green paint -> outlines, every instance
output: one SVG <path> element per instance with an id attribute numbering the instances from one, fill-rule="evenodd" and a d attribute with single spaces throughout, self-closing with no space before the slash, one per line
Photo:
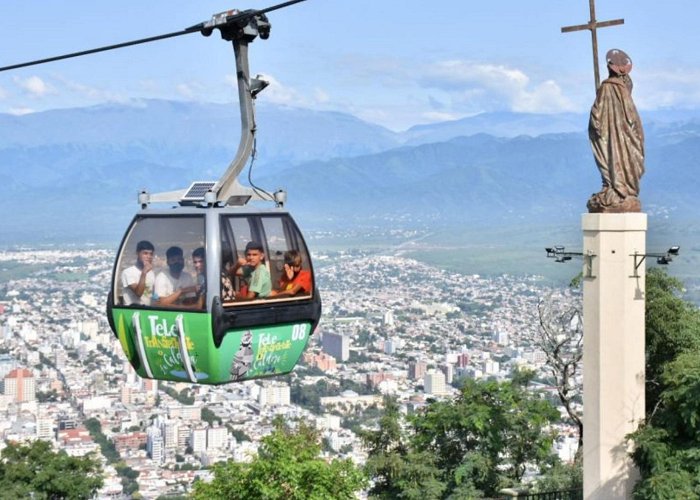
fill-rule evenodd
<path id="1" fill-rule="evenodd" d="M 193 370 L 198 382 L 204 384 L 220 384 L 283 374 L 289 372 L 294 368 L 306 346 L 312 325 L 308 322 L 228 330 L 219 349 L 214 346 L 211 328 L 211 314 L 200 312 L 125 309 L 115 308 L 112 313 L 119 340 L 128 359 L 138 358 L 137 341 L 132 316 L 137 313 L 143 340 L 144 347 L 153 378 L 180 382 L 189 380 L 182 360 L 178 331 L 176 324 L 178 316 L 182 316 L 187 348 Z M 138 374 L 146 379 L 147 374 L 143 363 L 139 363 Z"/>

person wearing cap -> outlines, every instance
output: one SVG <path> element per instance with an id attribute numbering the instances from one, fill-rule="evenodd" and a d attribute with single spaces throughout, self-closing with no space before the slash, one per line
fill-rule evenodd
<path id="1" fill-rule="evenodd" d="M 146 240 L 142 240 L 137 243 L 136 250 L 137 259 L 135 264 L 123 270 L 121 276 L 123 290 L 122 297 L 124 305 L 150 305 L 155 278 L 153 267 L 154 247 L 152 243 Z"/>
<path id="2" fill-rule="evenodd" d="M 589 137 L 596 163 L 602 178 L 602 191 L 591 196 L 588 202 L 589 212 L 612 213 L 641 212 L 639 193 L 640 179 L 644 172 L 644 135 L 640 118 L 631 96 L 633 84 L 629 74 L 632 69 L 632 60 L 623 50 L 613 49 L 606 54 L 609 77 L 600 84 L 590 115 L 589 128 Z"/>
<path id="3" fill-rule="evenodd" d="M 270 273 L 264 262 L 265 258 L 263 246 L 259 242 L 251 241 L 245 246 L 245 258 L 239 258 L 232 271 L 244 279 L 248 281 L 248 285 L 247 290 L 236 292 L 235 296 L 237 300 L 252 300 L 266 298 L 270 295 L 272 289 Z"/>

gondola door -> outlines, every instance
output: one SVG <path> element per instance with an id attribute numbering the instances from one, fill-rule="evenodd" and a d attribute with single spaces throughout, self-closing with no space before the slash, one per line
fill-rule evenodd
<path id="1" fill-rule="evenodd" d="M 263 273 L 269 281 L 272 294 L 245 300 L 225 300 L 229 293 L 221 289 L 223 326 L 219 340 L 222 359 L 231 359 L 230 370 L 231 381 L 243 380 L 284 374 L 293 370 L 306 347 L 320 314 L 320 300 L 313 289 L 313 277 L 308 291 L 293 296 L 275 295 L 284 271 L 284 259 L 292 250 L 303 257 L 305 272 L 312 276 L 308 252 L 296 228 L 288 214 L 247 214 L 243 215 L 226 215 L 221 217 L 222 270 L 232 267 L 227 262 L 247 260 L 246 248 L 257 247 L 263 248 L 264 260 L 259 266 L 264 267 Z M 225 276 L 239 294 L 247 286 L 244 279 L 236 275 Z"/>
<path id="2" fill-rule="evenodd" d="M 194 263 L 197 255 L 206 256 L 205 216 L 181 216 L 136 216 L 124 239 L 113 275 L 113 283 L 108 306 L 113 328 L 128 359 L 140 376 L 161 380 L 218 383 L 223 381 L 211 380 L 211 373 L 216 371 L 209 354 L 214 351 L 211 332 L 211 316 L 206 310 L 206 279 L 200 278 Z"/>

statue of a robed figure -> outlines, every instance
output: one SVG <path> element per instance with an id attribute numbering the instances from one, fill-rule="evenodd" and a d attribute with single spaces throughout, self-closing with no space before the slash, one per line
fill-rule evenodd
<path id="1" fill-rule="evenodd" d="M 644 136 L 641 121 L 631 95 L 633 85 L 629 74 L 632 68 L 632 61 L 623 50 L 613 49 L 606 54 L 609 77 L 604 80 L 597 91 L 596 99 L 591 109 L 589 125 L 589 136 L 595 160 L 602 177 L 602 191 L 592 195 L 587 204 L 590 213 L 621 213 L 641 211 L 639 192 L 640 179 L 644 172 Z"/>

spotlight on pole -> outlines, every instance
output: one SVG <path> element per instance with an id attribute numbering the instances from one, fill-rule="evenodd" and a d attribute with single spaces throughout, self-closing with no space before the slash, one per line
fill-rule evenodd
<path id="1" fill-rule="evenodd" d="M 565 247 L 561 245 L 556 245 L 551 247 L 545 247 L 547 258 L 553 258 L 558 263 L 565 263 L 572 260 L 573 256 L 578 256 L 583 257 L 586 267 L 585 277 L 592 278 L 592 260 L 595 255 L 590 253 L 576 252 L 569 252 L 565 251 Z"/>
<path id="2" fill-rule="evenodd" d="M 656 263 L 659 265 L 667 265 L 674 260 L 672 259 L 679 255 L 680 246 L 672 246 L 664 253 L 651 253 L 641 254 L 636 252 L 632 255 L 634 258 L 634 273 L 629 277 L 639 278 L 638 270 L 642 263 L 645 261 L 646 257 L 651 257 L 656 258 Z"/>

